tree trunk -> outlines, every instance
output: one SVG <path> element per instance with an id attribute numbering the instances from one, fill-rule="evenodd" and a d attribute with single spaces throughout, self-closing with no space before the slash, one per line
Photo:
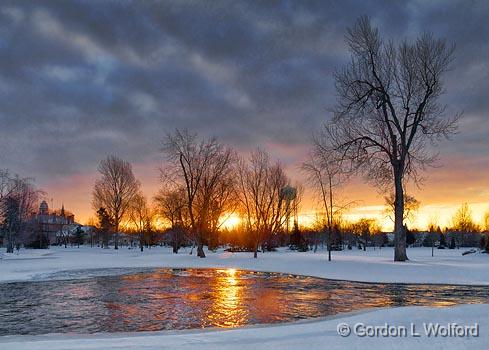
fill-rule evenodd
<path id="1" fill-rule="evenodd" d="M 257 255 L 259 244 L 260 239 L 260 235 L 257 231 L 256 234 L 254 238 L 253 248 L 254 256 L 255 260 L 258 256 L 258 253 Z"/>
<path id="2" fill-rule="evenodd" d="M 7 248 L 6 254 L 7 253 L 13 253 L 14 249 L 14 245 L 10 236 L 8 239 Z"/>
<path id="3" fill-rule="evenodd" d="M 403 189 L 401 172 L 397 170 L 394 171 L 395 183 L 395 200 L 394 207 L 395 211 L 394 240 L 395 248 L 394 257 L 394 261 L 404 261 L 408 260 L 406 252 L 406 232 L 404 226 L 403 220 L 404 212 L 404 189 Z"/>
<path id="4" fill-rule="evenodd" d="M 200 258 L 204 258 L 206 257 L 203 249 L 203 244 L 201 235 L 200 232 L 197 236 L 197 256 Z"/>
<path id="5" fill-rule="evenodd" d="M 115 232 L 116 231 L 114 235 L 114 249 L 117 250 L 118 248 L 118 224 L 116 224 L 116 228 Z"/>
<path id="6" fill-rule="evenodd" d="M 109 249 L 109 233 L 108 231 L 104 231 L 103 234 L 103 240 L 102 245 L 104 249 Z"/>
<path id="7" fill-rule="evenodd" d="M 328 252 L 328 261 L 331 261 L 331 238 L 332 236 L 331 231 L 331 227 L 329 227 L 328 230 L 328 242 L 327 246 Z"/>
<path id="8" fill-rule="evenodd" d="M 203 249 L 203 244 L 200 242 L 199 241 L 197 248 L 197 256 L 201 258 L 205 258 L 206 257 Z"/>
<path id="9" fill-rule="evenodd" d="M 172 240 L 173 252 L 174 254 L 178 254 L 178 253 L 180 242 L 179 232 L 175 231 L 177 230 L 175 228 L 172 234 Z"/>

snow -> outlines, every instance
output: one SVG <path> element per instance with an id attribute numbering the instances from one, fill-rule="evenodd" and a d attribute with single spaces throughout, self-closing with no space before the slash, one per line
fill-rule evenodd
<path id="1" fill-rule="evenodd" d="M 489 285 L 489 255 L 479 253 L 462 256 L 464 249 L 456 250 L 435 250 L 435 256 L 431 258 L 431 248 L 408 248 L 409 261 L 401 263 L 393 262 L 393 248 L 371 249 L 366 252 L 357 249 L 340 252 L 333 252 L 333 261 L 328 263 L 326 251 L 300 253 L 281 249 L 277 252 L 259 254 L 258 259 L 253 259 L 252 253 L 231 253 L 220 250 L 216 252 L 206 251 L 207 258 L 201 259 L 188 254 L 189 250 L 183 250 L 178 254 L 173 254 L 170 248 L 159 247 L 148 249 L 141 253 L 138 249 L 123 248 L 118 250 L 85 247 L 75 248 L 52 247 L 48 250 L 21 250 L 20 254 L 3 254 L 0 260 L 0 282 L 46 279 L 56 272 L 77 270 L 77 276 L 83 276 L 83 270 L 99 268 L 148 267 L 222 267 L 308 275 L 327 278 L 368 282 L 438 283 L 453 284 L 472 284 Z"/>
<path id="2" fill-rule="evenodd" d="M 422 349 L 442 348 L 447 349 L 468 348 L 479 349 L 489 347 L 489 305 L 466 305 L 444 308 L 408 307 L 376 310 L 353 314 L 346 314 L 318 320 L 269 326 L 257 326 L 228 330 L 223 329 L 143 333 L 85 335 L 12 336 L 0 337 L 0 349 L 234 349 L 332 349 L 379 348 Z M 479 253 L 462 256 L 463 250 L 435 250 L 435 257 L 431 257 L 431 248 L 412 248 L 408 250 L 409 262 L 397 263 L 392 262 L 393 252 L 391 248 L 362 251 L 356 249 L 342 252 L 333 252 L 333 261 L 328 263 L 326 251 L 304 253 L 292 252 L 282 249 L 277 252 L 261 254 L 254 260 L 251 253 L 206 252 L 208 258 L 200 259 L 184 250 L 176 256 L 167 248 L 146 249 L 143 253 L 136 249 L 129 250 L 125 248 L 119 250 L 83 247 L 73 248 L 54 247 L 48 250 L 23 250 L 18 254 L 0 253 L 0 281 L 21 281 L 90 276 L 95 268 L 160 267 L 222 267 L 301 274 L 338 279 L 372 282 L 475 284 L 489 285 L 489 255 Z M 465 325 L 479 324 L 479 337 L 473 337 L 417 337 L 409 336 L 400 338 L 388 337 L 360 337 L 353 334 L 348 337 L 340 337 L 337 332 L 337 324 L 345 322 L 352 326 L 359 322 L 368 325 L 381 325 L 406 326 L 409 330 L 411 321 L 416 325 L 416 329 L 422 333 L 424 322 L 438 322 L 445 325 L 449 322 Z"/>
<path id="3" fill-rule="evenodd" d="M 489 305 L 465 305 L 456 307 L 435 309 L 419 307 L 385 309 L 338 318 L 334 318 L 313 322 L 292 323 L 276 326 L 251 327 L 229 330 L 186 331 L 172 332 L 159 332 L 139 334 L 94 335 L 88 336 L 59 335 L 30 337 L 0 337 L 0 348 L 12 350 L 29 350 L 46 349 L 52 350 L 67 349 L 73 350 L 82 349 L 216 349 L 305 349 L 309 350 L 320 349 L 429 349 L 458 349 L 462 348 L 485 349 L 489 346 L 489 321 L 487 317 Z M 394 326 L 404 326 L 410 330 L 411 322 L 415 324 L 416 330 L 421 336 L 416 338 L 408 333 L 408 337 L 360 337 L 353 334 L 347 337 L 340 337 L 337 332 L 337 326 L 341 321 L 352 326 L 358 323 L 374 326 L 388 324 Z M 423 322 L 435 322 L 445 325 L 449 322 L 455 322 L 460 325 L 473 325 L 475 317 L 478 317 L 480 337 L 427 337 L 423 331 Z"/>

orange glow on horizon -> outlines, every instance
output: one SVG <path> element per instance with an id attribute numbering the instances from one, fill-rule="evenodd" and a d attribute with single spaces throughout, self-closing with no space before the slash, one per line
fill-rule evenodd
<path id="1" fill-rule="evenodd" d="M 471 170 L 474 166 L 470 161 L 453 156 L 453 159 L 445 159 L 444 164 L 457 164 L 456 168 L 447 166 L 434 169 L 426 176 L 427 180 L 420 189 L 408 187 L 407 192 L 417 198 L 421 204 L 413 223 L 408 222 L 408 226 L 412 228 L 426 229 L 431 221 L 435 221 L 442 228 L 450 225 L 453 216 L 462 203 L 467 202 L 471 208 L 474 221 L 478 224 L 482 225 L 485 212 L 489 211 L 489 179 L 485 171 Z M 82 224 L 88 224 L 90 219 L 95 217 L 95 213 L 91 206 L 91 190 L 97 176 L 95 168 L 85 172 L 39 184 L 40 188 L 47 192 L 46 199 L 51 209 L 60 209 L 63 204 L 65 209 L 75 213 L 75 220 Z M 379 194 L 376 189 L 366 184 L 360 179 L 354 179 L 341 190 L 341 202 L 358 201 L 342 216 L 346 219 L 353 221 L 363 217 L 376 218 L 384 231 L 391 231 L 393 225 L 391 221 L 385 214 L 383 194 Z M 143 191 L 149 202 L 160 187 L 157 164 L 153 161 L 148 163 L 134 163 L 134 173 L 143 185 Z M 316 220 L 318 204 L 313 195 L 311 189 L 306 186 L 299 216 L 299 224 L 303 227 L 312 226 Z M 240 216 L 235 213 L 223 218 L 222 228 L 233 228 L 240 224 Z M 303 176 L 297 168 L 295 163 L 285 168 L 290 177 L 295 181 L 305 184 Z M 165 221 L 160 220 L 155 224 L 160 228 L 166 226 Z M 486 163 L 484 159 L 476 161 L 477 166 L 481 167 Z M 300 158 L 300 154 L 296 154 L 296 158 Z M 273 149 L 280 148 L 275 145 Z"/>
<path id="2" fill-rule="evenodd" d="M 415 228 L 423 230 L 427 229 L 431 223 L 439 225 L 442 229 L 451 225 L 453 216 L 463 203 L 439 203 L 433 204 L 421 205 L 417 213 L 415 213 L 415 219 L 413 222 L 407 221 L 407 225 L 411 228 Z M 372 218 L 377 220 L 383 231 L 392 231 L 393 227 L 393 223 L 390 218 L 386 216 L 384 205 L 367 205 L 352 208 L 341 216 L 348 221 L 355 221 L 361 218 Z M 484 217 L 485 213 L 489 212 L 489 202 L 472 203 L 468 202 L 474 222 L 483 227 Z M 298 220 L 301 227 L 311 227 L 315 225 L 320 211 L 313 208 L 304 208 L 299 214 Z M 238 214 L 232 214 L 228 217 L 226 216 L 221 223 L 221 229 L 234 229 L 241 223 L 241 219 Z M 90 219 L 94 219 L 94 215 L 89 211 L 78 211 L 74 210 L 76 221 L 82 224 L 89 224 Z M 162 219 L 158 218 L 155 221 L 155 227 L 159 230 L 168 226 Z M 72 208 L 64 204 L 68 208 Z"/>
<path id="3" fill-rule="evenodd" d="M 441 203 L 439 204 L 429 204 L 421 207 L 416 214 L 413 222 L 406 220 L 408 227 L 422 230 L 426 230 L 432 222 L 437 225 L 442 229 L 451 225 L 453 216 L 463 203 L 453 203 L 447 204 Z M 384 205 L 367 205 L 353 208 L 346 212 L 342 216 L 345 221 L 356 221 L 362 218 L 371 218 L 377 220 L 383 231 L 388 232 L 393 230 L 393 223 L 390 218 L 386 215 Z M 474 222 L 482 227 L 484 222 L 484 216 L 489 210 L 489 202 L 473 203 L 468 202 Z M 315 226 L 320 212 L 315 209 L 305 209 L 299 213 L 298 221 L 301 227 L 306 228 Z M 221 229 L 234 229 L 241 223 L 241 219 L 238 214 L 232 214 L 221 221 Z M 93 216 L 88 211 L 87 215 L 76 215 L 77 222 L 87 225 Z M 156 229 L 162 229 L 168 226 L 162 219 L 158 218 L 154 222 Z"/>
<path id="4" fill-rule="evenodd" d="M 431 204 L 420 207 L 413 221 L 406 220 L 407 227 L 423 230 L 427 230 L 431 224 L 434 224 L 442 229 L 449 227 L 452 223 L 452 219 L 457 210 L 461 207 L 462 203 L 451 203 L 449 204 Z M 388 232 L 392 231 L 394 225 L 392 220 L 385 214 L 385 206 L 381 205 L 372 205 L 370 206 L 362 206 L 354 208 L 342 215 L 343 219 L 353 222 L 363 218 L 369 218 L 377 220 L 383 231 Z M 483 228 L 484 224 L 484 216 L 489 210 L 489 202 L 481 203 L 468 203 L 472 213 L 472 217 L 475 223 Z M 314 225 L 317 215 L 317 211 L 299 213 L 299 224 L 304 227 L 308 227 Z"/>

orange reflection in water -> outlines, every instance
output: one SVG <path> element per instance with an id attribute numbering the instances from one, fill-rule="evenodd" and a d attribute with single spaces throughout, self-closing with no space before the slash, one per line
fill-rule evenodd
<path id="1" fill-rule="evenodd" d="M 209 313 L 206 316 L 209 322 L 214 326 L 229 328 L 230 327 L 236 327 L 247 323 L 248 315 L 248 311 L 242 304 L 244 290 L 244 286 L 239 278 L 242 272 L 235 269 L 224 269 L 217 271 L 218 273 L 211 286 L 213 297 L 213 303 Z"/>
<path id="2" fill-rule="evenodd" d="M 489 287 L 471 286 L 387 284 L 374 284 L 326 280 L 310 277 L 225 269 L 157 269 L 120 276 L 106 276 L 80 280 L 66 280 L 37 283 L 15 283 L 0 287 L 0 304 L 5 305 L 0 320 L 0 335 L 21 334 L 119 332 L 212 327 L 238 327 L 244 325 L 283 322 L 300 319 L 324 316 L 373 307 L 389 307 L 413 305 L 442 307 L 464 303 L 489 303 Z M 38 308 L 31 300 L 42 306 Z"/>
<path id="3" fill-rule="evenodd" d="M 149 272 L 123 276 L 96 285 L 99 294 L 104 296 L 105 328 L 110 331 L 123 330 L 135 331 L 211 327 L 233 328 L 249 324 L 270 323 L 335 314 L 370 307 L 386 307 L 410 305 L 450 306 L 460 302 L 455 292 L 470 296 L 470 291 L 458 291 L 452 286 L 392 285 L 386 284 L 373 285 L 342 281 L 338 282 L 298 276 L 268 273 L 258 273 L 233 269 L 159 269 Z M 76 286 L 73 295 L 90 296 L 90 290 Z"/>

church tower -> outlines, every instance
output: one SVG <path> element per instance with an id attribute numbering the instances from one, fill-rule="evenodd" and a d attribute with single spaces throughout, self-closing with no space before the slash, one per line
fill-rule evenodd
<path id="1" fill-rule="evenodd" d="M 39 210 L 39 215 L 48 215 L 49 213 L 49 208 L 47 202 L 43 200 L 40 205 Z"/>

